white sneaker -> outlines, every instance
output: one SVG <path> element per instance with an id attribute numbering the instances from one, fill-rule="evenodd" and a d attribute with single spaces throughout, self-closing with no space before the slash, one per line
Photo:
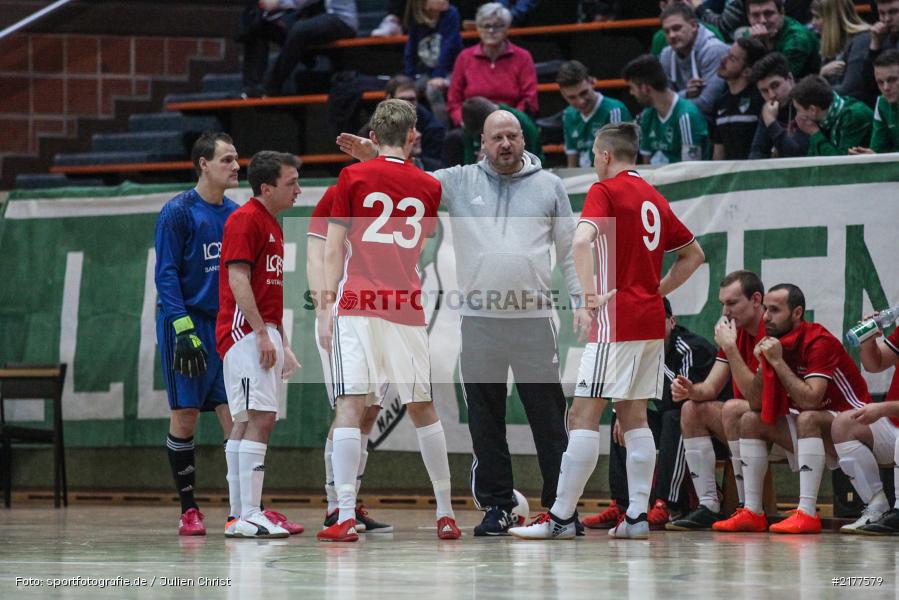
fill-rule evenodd
<path id="1" fill-rule="evenodd" d="M 574 520 L 566 524 L 559 523 L 551 514 L 547 512 L 539 515 L 530 525 L 519 527 L 513 527 L 508 530 L 508 533 L 518 538 L 530 540 L 553 539 L 576 539 L 576 526 Z"/>
<path id="2" fill-rule="evenodd" d="M 247 519 L 239 519 L 229 525 L 224 534 L 228 537 L 257 538 L 284 538 L 289 537 L 290 533 L 285 529 L 271 522 L 262 512 L 258 512 Z"/>
<path id="3" fill-rule="evenodd" d="M 378 27 L 371 32 L 371 37 L 385 37 L 402 35 L 402 28 L 400 20 L 397 16 L 387 14 L 382 20 Z"/>
<path id="4" fill-rule="evenodd" d="M 870 506 L 866 506 L 861 515 L 855 522 L 844 525 L 840 529 L 840 533 L 847 534 L 859 534 L 859 529 L 863 526 L 876 521 L 880 519 L 886 511 L 882 511 L 876 508 L 871 508 Z"/>
<path id="5" fill-rule="evenodd" d="M 645 513 L 639 516 L 636 521 L 630 522 L 628 517 L 621 519 L 615 527 L 609 529 L 608 534 L 610 537 L 620 539 L 648 539 L 650 530 L 648 521 Z"/>

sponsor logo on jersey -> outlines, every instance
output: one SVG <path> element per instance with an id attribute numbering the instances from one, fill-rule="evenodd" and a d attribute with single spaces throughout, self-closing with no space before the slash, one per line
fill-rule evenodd
<path id="1" fill-rule="evenodd" d="M 481 205 L 481 206 L 485 205 L 485 204 L 481 195 L 477 196 L 471 200 L 471 205 Z"/>
<path id="2" fill-rule="evenodd" d="M 276 239 L 275 239 L 273 234 L 271 233 L 270 232 L 269 243 L 276 243 Z"/>
<path id="3" fill-rule="evenodd" d="M 221 255 L 221 250 L 222 242 L 211 242 L 209 243 L 204 243 L 203 246 L 204 260 L 218 260 Z"/>
<path id="4" fill-rule="evenodd" d="M 275 273 L 277 276 L 281 276 L 283 272 L 283 258 L 279 255 L 268 255 L 266 259 L 266 271 L 271 273 Z"/>

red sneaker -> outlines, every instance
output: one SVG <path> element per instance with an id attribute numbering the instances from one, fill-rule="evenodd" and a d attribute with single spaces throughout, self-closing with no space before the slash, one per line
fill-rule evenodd
<path id="1" fill-rule="evenodd" d="M 784 520 L 770 526 L 769 530 L 773 533 L 788 534 L 814 534 L 821 533 L 822 528 L 820 519 L 817 514 L 813 516 L 806 513 L 798 508 L 793 514 Z"/>
<path id="2" fill-rule="evenodd" d="M 297 535 L 303 533 L 304 527 L 302 524 L 290 522 L 284 514 L 271 510 L 263 510 L 264 514 L 272 523 L 285 529 L 292 535 Z"/>
<path id="3" fill-rule="evenodd" d="M 657 499 L 654 505 L 647 514 L 647 520 L 651 530 L 661 530 L 665 529 L 666 525 L 669 521 L 670 517 L 666 502 L 661 499 Z"/>
<path id="4" fill-rule="evenodd" d="M 438 538 L 445 540 L 450 540 L 459 539 L 462 535 L 453 518 L 447 517 L 446 516 L 440 518 L 437 523 L 437 532 Z"/>
<path id="5" fill-rule="evenodd" d="M 768 530 L 767 520 L 764 514 L 758 514 L 741 507 L 729 518 L 725 520 L 716 522 L 712 524 L 712 530 L 722 532 L 764 532 Z"/>
<path id="6" fill-rule="evenodd" d="M 610 529 L 616 525 L 624 513 L 618 506 L 616 500 L 613 500 L 610 506 L 603 512 L 583 518 L 581 522 L 585 527 L 593 529 Z"/>
<path id="7" fill-rule="evenodd" d="M 190 508 L 182 514 L 180 518 L 178 534 L 181 536 L 201 536 L 206 534 L 204 523 L 204 515 L 196 508 Z"/>
<path id="8" fill-rule="evenodd" d="M 349 519 L 341 523 L 338 523 L 320 531 L 316 534 L 316 538 L 320 541 L 325 542 L 356 542 L 359 538 L 355 528 L 355 519 Z"/>

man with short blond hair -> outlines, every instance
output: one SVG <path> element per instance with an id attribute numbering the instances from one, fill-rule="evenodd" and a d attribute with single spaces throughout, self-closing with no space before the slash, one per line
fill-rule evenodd
<path id="1" fill-rule="evenodd" d="M 591 186 L 572 243 L 575 268 L 591 312 L 586 320 L 574 319 L 581 340 L 589 340 L 582 357 L 569 418 L 569 442 L 563 455 L 556 499 L 549 511 L 541 515 L 530 525 L 510 529 L 511 534 L 524 539 L 572 539 L 578 530 L 576 508 L 586 484 L 597 463 L 600 443 L 599 420 L 609 400 L 614 404 L 627 451 L 626 466 L 629 502 L 625 517 L 608 534 L 615 538 L 645 539 L 649 536 L 648 503 L 656 457 L 656 446 L 647 422 L 647 400 L 663 396 L 665 317 L 663 297 L 681 286 L 704 261 L 703 251 L 693 235 L 676 216 L 667 201 L 636 172 L 639 127 L 630 123 L 608 124 L 597 133 L 595 145 L 595 168 L 599 181 Z M 662 276 L 662 263 L 665 252 L 675 253 L 673 264 Z"/>
<path id="2" fill-rule="evenodd" d="M 321 542 L 356 542 L 356 481 L 361 455 L 361 430 L 367 402 L 385 380 L 395 385 L 415 427 L 422 458 L 432 484 L 436 502 L 437 534 L 440 539 L 457 539 L 461 536 L 451 503 L 451 484 L 445 434 L 433 403 L 427 328 L 421 297 L 421 281 L 417 267 L 424 239 L 435 233 L 441 185 L 407 160 L 415 140 L 416 113 L 410 103 L 392 98 L 378 104 L 370 121 L 372 142 L 380 144 L 382 155 L 375 160 L 346 167 L 341 172 L 336 186 L 325 245 L 323 295 L 324 310 L 319 313 L 318 336 L 322 349 L 331 354 L 335 411 L 332 434 L 334 484 L 338 502 L 337 522 L 316 534 Z"/>

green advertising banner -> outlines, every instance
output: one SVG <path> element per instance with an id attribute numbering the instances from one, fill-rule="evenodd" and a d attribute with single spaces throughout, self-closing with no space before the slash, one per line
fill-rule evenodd
<path id="1" fill-rule="evenodd" d="M 0 363 L 68 363 L 63 402 L 67 444 L 71 447 L 117 447 L 158 446 L 164 438 L 168 414 L 155 339 L 154 226 L 160 207 L 183 187 L 125 185 L 110 190 L 82 188 L 12 193 L 0 225 Z M 699 237 L 708 262 L 670 299 L 681 324 L 708 337 L 719 315 L 718 282 L 731 270 L 745 268 L 759 272 L 767 286 L 790 281 L 805 290 L 810 316 L 839 337 L 867 311 L 899 302 L 899 193 L 899 154 L 768 161 L 682 163 L 642 172 L 668 198 L 679 217 Z M 329 181 L 306 180 L 297 206 L 285 216 L 285 325 L 303 369 L 287 388 L 287 416 L 276 428 L 271 443 L 289 447 L 322 447 L 331 417 L 314 340 L 314 320 L 305 298 L 305 237 L 307 218 Z M 458 312 L 444 309 L 429 315 L 431 357 L 435 378 L 434 394 L 451 453 L 471 451 L 464 400 L 454 380 L 459 342 Z M 425 289 L 441 289 L 455 280 L 452 229 L 448 216 L 442 214 L 440 233 L 427 247 L 422 263 Z M 373 437 L 382 449 L 417 450 L 417 439 L 397 400 L 388 395 Z M 571 313 L 558 311 L 561 368 L 570 394 L 582 350 L 571 333 Z M 510 385 L 508 437 L 512 453 L 534 453 L 533 443 L 520 405 Z M 587 170 L 560 171 L 576 212 L 596 176 Z M 45 422 L 49 414 L 38 402 L 11 403 L 7 416 L 15 420 Z M 221 443 L 218 428 L 212 417 L 201 420 L 198 443 Z M 873 394 L 887 389 L 891 372 L 866 376 Z M 244 186 L 228 195 L 242 204 L 250 195 Z M 557 269 L 553 288 L 566 290 Z"/>

